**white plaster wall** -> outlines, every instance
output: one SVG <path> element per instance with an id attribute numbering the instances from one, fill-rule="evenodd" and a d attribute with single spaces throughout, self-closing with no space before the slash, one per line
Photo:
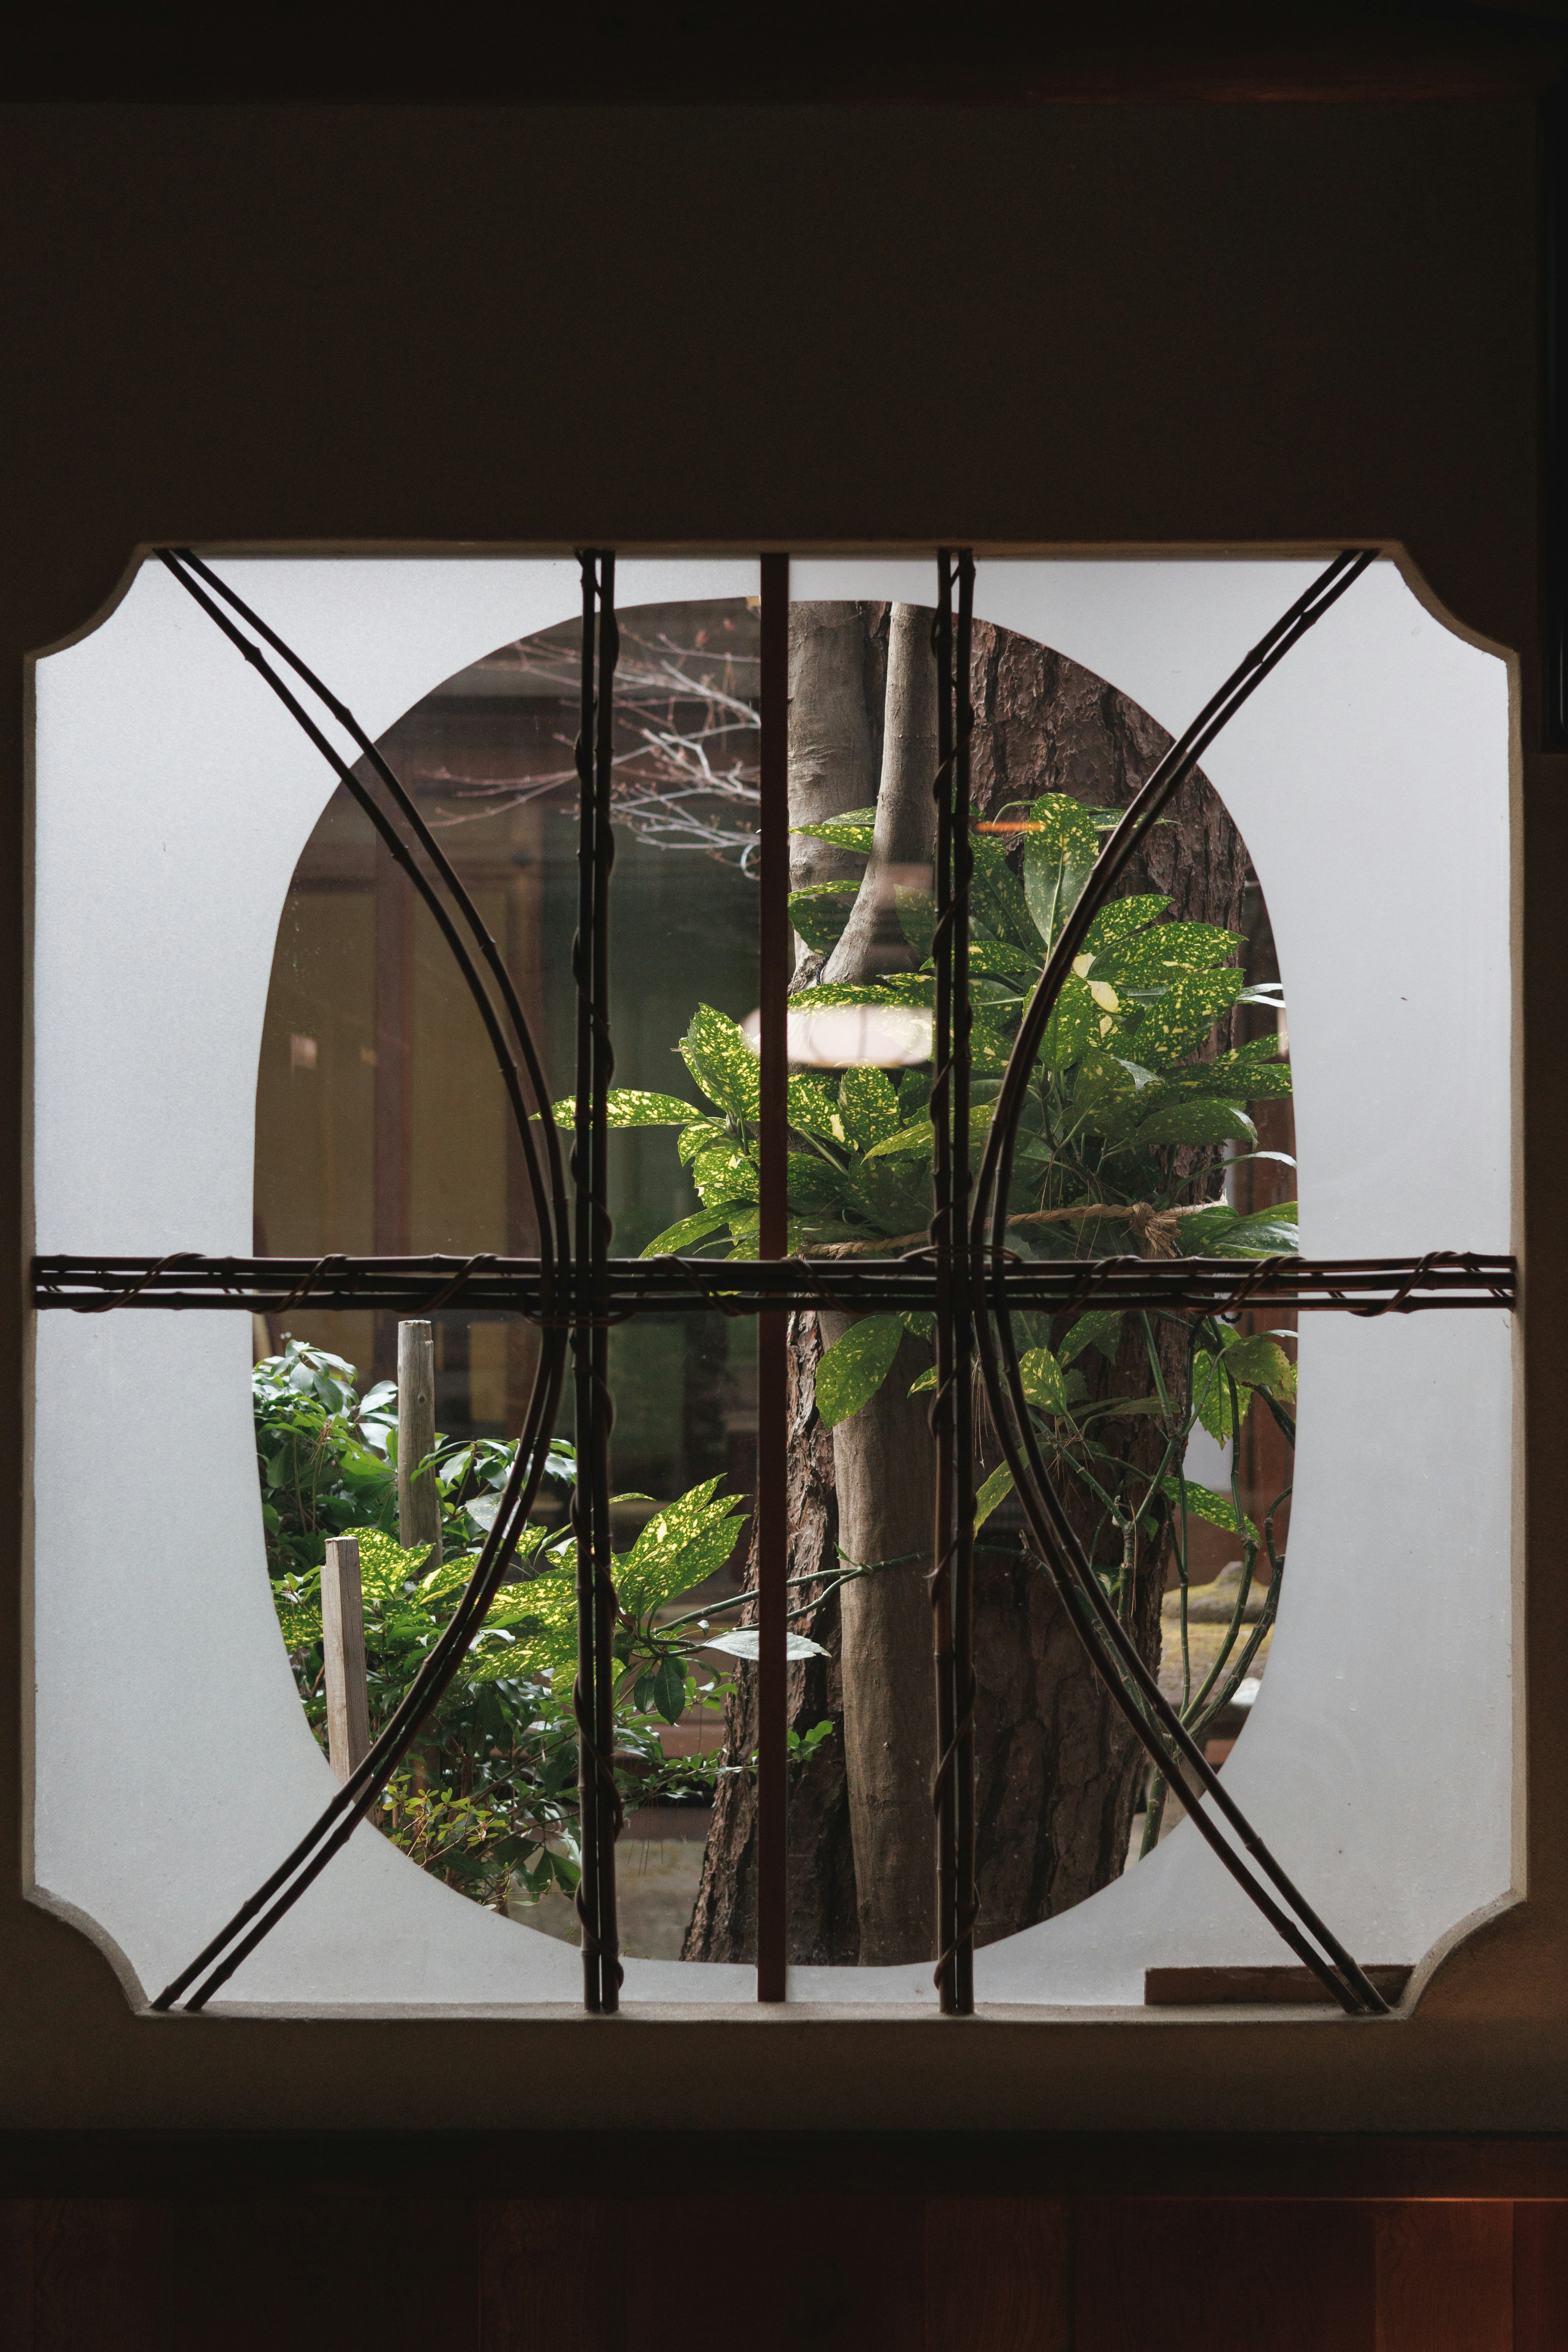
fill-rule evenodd
<path id="1" fill-rule="evenodd" d="M 290 875 L 333 781 L 267 690 L 160 566 L 147 566 L 98 630 L 37 666 L 36 1182 L 39 1251 L 248 1250 L 255 1075 L 277 923 Z M 1447 632 L 1380 562 L 1269 678 L 1205 761 L 1250 845 L 1268 898 L 1289 998 L 1305 1250 L 1324 1255 L 1509 1246 L 1508 709 L 1504 665 Z M 238 1317 L 39 1317 L 36 1471 L 37 1884 L 112 1937 L 150 1991 L 192 1955 L 308 1824 L 334 1785 L 300 1714 L 270 1609 L 251 1447 L 247 1328 Z M 1510 1885 L 1510 1334 L 1502 1316 L 1431 1316 L 1373 1324 L 1307 1318 L 1289 1576 L 1265 1687 L 1226 1778 L 1300 1883 L 1363 1958 L 1411 1959 Z M 437 683 L 495 646 L 569 617 L 580 605 L 574 563 L 453 558 L 231 561 L 219 568 L 378 734 Z M 508 2003 L 576 2000 L 576 1955 L 452 1895 L 365 1829 L 227 1989 L 244 2001 Z M 1177 730 L 1320 566 L 1272 561 L 982 562 L 976 612 L 1071 655 Z M 1188 1825 L 1093 1903 L 979 1956 L 982 2000 L 1140 2002 L 1145 1965 L 1284 1957 Z M 757 593 L 755 563 L 691 560 L 619 565 L 620 604 Z M 829 560 L 793 567 L 795 597 L 932 597 L 930 564 Z M 628 2000 L 752 2000 L 749 1969 L 631 1961 Z M 912 1969 L 792 1971 L 794 1998 L 932 2000 L 926 1966 Z"/>

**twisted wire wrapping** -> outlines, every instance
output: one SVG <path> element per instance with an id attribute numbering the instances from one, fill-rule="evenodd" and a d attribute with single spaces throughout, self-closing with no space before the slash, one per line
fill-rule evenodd
<path id="1" fill-rule="evenodd" d="M 607 1096 L 615 1065 L 609 1017 L 608 892 L 615 849 L 610 817 L 614 676 L 619 643 L 614 607 L 614 555 L 584 550 L 581 719 L 575 751 L 580 794 L 578 927 L 572 957 L 578 1006 L 575 1116 L 573 1157 L 576 1212 L 573 1333 L 577 1468 L 572 1514 L 577 1550 L 578 1664 L 573 1702 L 579 1738 L 579 1826 L 582 1866 L 575 1901 L 581 1929 L 585 2007 L 595 2012 L 616 2011 L 624 1974 L 618 1957 L 614 1851 L 625 1817 L 613 1770 L 613 1633 L 617 1601 L 609 1565 L 608 1449 L 615 1413 L 608 1379 L 608 1305 Z"/>

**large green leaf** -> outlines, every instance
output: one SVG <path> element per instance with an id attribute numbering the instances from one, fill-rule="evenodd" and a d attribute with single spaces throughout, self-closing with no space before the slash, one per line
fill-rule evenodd
<path id="1" fill-rule="evenodd" d="M 875 811 L 873 807 L 848 812 L 831 821 L 790 828 L 793 834 L 821 840 L 850 851 L 869 856 L 873 846 Z"/>
<path id="2" fill-rule="evenodd" d="M 928 973 L 889 974 L 875 982 L 821 983 L 801 991 L 791 999 L 792 1009 L 810 1011 L 843 1005 L 889 1004 L 928 1007 L 933 1003 L 934 977 Z"/>
<path id="3" fill-rule="evenodd" d="M 1183 973 L 1216 968 L 1227 962 L 1239 942 L 1237 935 L 1217 927 L 1192 921 L 1160 923 L 1121 941 L 1107 955 L 1108 975 L 1121 986 L 1146 986 L 1175 979 Z M 1238 986 L 1245 977 L 1237 974 Z"/>
<path id="4" fill-rule="evenodd" d="M 746 1507 L 745 1498 L 715 1493 L 720 1480 L 716 1476 L 700 1484 L 651 1517 L 644 1526 L 629 1551 L 615 1562 L 614 1575 L 622 1608 L 637 1618 L 707 1579 L 724 1565 L 733 1551 Z"/>
<path id="5" fill-rule="evenodd" d="M 1219 1363 L 1236 1381 L 1268 1391 L 1280 1402 L 1288 1402 L 1296 1395 L 1297 1369 L 1276 1339 L 1264 1332 L 1236 1339 L 1223 1352 Z"/>
<path id="6" fill-rule="evenodd" d="M 847 923 L 858 886 L 854 882 L 820 884 L 789 894 L 788 906 L 790 921 L 795 932 L 812 950 L 826 954 L 836 945 Z"/>
<path id="7" fill-rule="evenodd" d="M 1010 1470 L 1005 1462 L 987 1476 L 976 1496 L 973 1526 L 977 1531 L 999 1505 L 1013 1490 L 1014 1480 Z"/>
<path id="8" fill-rule="evenodd" d="M 709 1118 L 695 1120 L 683 1128 L 678 1140 L 678 1154 L 683 1165 L 689 1166 L 700 1154 L 730 1140 L 729 1129 L 722 1121 Z"/>
<path id="9" fill-rule="evenodd" d="M 930 1181 L 923 1163 L 912 1159 L 866 1159 L 850 1172 L 857 1199 L 881 1232 L 889 1236 L 922 1231 L 929 1225 L 933 1210 Z"/>
<path id="10" fill-rule="evenodd" d="M 681 1126 L 692 1120 L 697 1111 L 693 1104 L 668 1095 L 634 1089 L 615 1089 L 607 1097 L 607 1125 L 614 1129 L 670 1125 Z M 574 1125 L 576 1114 L 575 1098 L 566 1098 L 551 1106 L 554 1123 L 567 1129 Z"/>
<path id="11" fill-rule="evenodd" d="M 874 1145 L 866 1156 L 869 1159 L 907 1156 L 929 1160 L 934 1152 L 934 1130 L 929 1118 L 907 1127 L 900 1128 Z"/>
<path id="12" fill-rule="evenodd" d="M 1095 960 L 1165 912 L 1171 902 L 1165 897 L 1143 894 L 1113 900 L 1095 916 L 1084 940 L 1084 952 Z"/>
<path id="13" fill-rule="evenodd" d="M 848 1140 L 866 1150 L 897 1132 L 900 1123 L 898 1098 L 891 1082 L 881 1069 L 863 1066 L 847 1069 L 839 1084 L 838 1108 Z"/>
<path id="14" fill-rule="evenodd" d="M 673 1725 L 679 1722 L 685 1706 L 687 1675 L 684 1661 L 677 1655 L 668 1654 L 659 1662 L 654 1672 L 652 1698 L 655 1709 L 666 1722 Z"/>
<path id="15" fill-rule="evenodd" d="M 1052 1415 L 1066 1412 L 1068 1403 L 1062 1369 L 1057 1358 L 1047 1347 L 1041 1346 L 1030 1349 L 1022 1356 L 1019 1364 L 1021 1382 L 1026 1400 L 1039 1411 Z"/>
<path id="16" fill-rule="evenodd" d="M 832 1428 L 859 1410 L 880 1386 L 893 1362 L 904 1335 L 900 1316 L 873 1316 L 857 1321 L 820 1357 L 816 1372 L 816 1399 L 818 1414 L 824 1425 Z"/>
<path id="17" fill-rule="evenodd" d="M 1220 1445 L 1229 1444 L 1234 1428 L 1231 1391 L 1226 1376 L 1224 1351 L 1218 1358 L 1205 1350 L 1194 1354 L 1192 1379 L 1193 1407 L 1201 1424 Z M 1236 1417 L 1244 1421 L 1250 1402 L 1251 1390 L 1237 1378 Z"/>
<path id="18" fill-rule="evenodd" d="M 1179 1220 L 1177 1233 L 1183 1255 L 1262 1256 L 1295 1255 L 1299 1248 L 1296 1202 L 1280 1203 L 1242 1220 L 1226 1202 L 1214 1203 Z"/>
<path id="19" fill-rule="evenodd" d="M 800 1132 L 844 1142 L 847 1139 L 835 1092 L 825 1079 L 813 1074 L 795 1074 L 787 1078 L 787 1114 L 789 1125 Z"/>
<path id="20" fill-rule="evenodd" d="M 1252 1541 L 1258 1541 L 1258 1530 L 1250 1519 L 1243 1514 L 1239 1521 L 1232 1498 L 1187 1479 L 1184 1486 L 1187 1513 L 1232 1533 L 1244 1534 Z M 1161 1481 L 1161 1490 L 1176 1510 L 1180 1507 L 1181 1484 L 1173 1474 Z"/>
<path id="21" fill-rule="evenodd" d="M 1023 885 L 1007 862 L 1005 850 L 992 837 L 977 834 L 971 836 L 974 865 L 971 896 L 973 919 L 986 930 L 1034 958 L 1037 968 L 1045 948 L 1029 909 Z"/>
<path id="22" fill-rule="evenodd" d="M 699 1006 L 679 1049 L 703 1092 L 732 1118 L 755 1120 L 760 1115 L 760 1063 L 735 1021 L 705 1004 Z"/>
<path id="23" fill-rule="evenodd" d="M 1089 1310 L 1077 1318 L 1066 1335 L 1057 1353 L 1059 1362 L 1065 1367 L 1088 1348 L 1093 1346 L 1108 1360 L 1113 1359 L 1120 1344 L 1122 1318 L 1121 1311 Z"/>
<path id="24" fill-rule="evenodd" d="M 1000 1075 L 1007 1066 L 1013 1041 L 1012 1032 L 999 1024 L 977 1016 L 973 1023 L 970 1039 L 972 1067 L 976 1075 L 988 1074 Z"/>
<path id="25" fill-rule="evenodd" d="M 1219 1055 L 1211 1060 L 1191 1062 L 1163 1075 L 1159 1099 L 1195 1093 L 1221 1094 L 1241 1102 L 1286 1097 L 1292 1092 L 1290 1066 L 1279 1059 L 1277 1041 L 1268 1037 Z"/>
<path id="26" fill-rule="evenodd" d="M 1024 855 L 1024 890 L 1030 915 L 1048 950 L 1081 892 L 1099 853 L 1100 836 L 1092 821 L 1079 802 L 1065 794 L 1049 794 L 1032 802 Z"/>
<path id="27" fill-rule="evenodd" d="M 639 1255 L 645 1258 L 668 1254 L 679 1254 L 729 1225 L 731 1221 L 727 1206 L 715 1205 L 707 1207 L 670 1226 L 649 1242 Z"/>
<path id="28" fill-rule="evenodd" d="M 726 1142 L 700 1153 L 693 1165 L 692 1177 L 704 1205 L 714 1208 L 722 1202 L 757 1200 L 761 1190 L 758 1167 L 751 1156 L 733 1144 Z"/>
<path id="29" fill-rule="evenodd" d="M 1016 980 L 1031 988 L 1041 969 L 1040 958 L 1007 942 L 976 938 L 970 942 L 969 962 L 972 974 L 984 977 L 994 976 Z"/>
<path id="30" fill-rule="evenodd" d="M 1231 1140 L 1256 1140 L 1255 1124 L 1237 1104 L 1208 1096 L 1197 1096 L 1184 1101 L 1169 1102 L 1155 1110 L 1135 1127 L 1126 1139 L 1132 1148 L 1181 1145 L 1211 1145 Z"/>
<path id="31" fill-rule="evenodd" d="M 1224 970 L 1184 973 L 1173 980 L 1163 997 L 1147 1007 L 1133 1034 L 1130 1048 L 1139 1063 L 1160 1072 L 1183 1060 L 1205 1042 L 1219 1016 L 1230 1008 L 1244 981 L 1241 971 L 1234 967 Z"/>
<path id="32" fill-rule="evenodd" d="M 934 1129 L 929 1116 L 916 1123 L 900 1128 L 872 1147 L 865 1156 L 868 1159 L 906 1156 L 930 1160 L 934 1154 Z M 972 1155 L 983 1145 L 993 1117 L 994 1104 L 987 1102 L 971 1105 L 970 1128 Z"/>
<path id="33" fill-rule="evenodd" d="M 1074 971 L 1067 976 L 1043 1034 L 1040 1057 L 1047 1068 L 1060 1072 L 1072 1067 L 1099 1039 L 1102 1012 L 1091 994 L 1087 981 Z"/>

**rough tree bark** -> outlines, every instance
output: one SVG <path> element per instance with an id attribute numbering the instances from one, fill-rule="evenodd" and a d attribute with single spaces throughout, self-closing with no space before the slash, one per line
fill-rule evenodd
<path id="1" fill-rule="evenodd" d="M 853 1964 L 858 1949 L 852 1843 L 847 1792 L 837 1599 L 816 1601 L 821 1581 L 836 1574 L 838 1522 L 834 1492 L 832 1439 L 816 1416 L 814 1379 L 820 1349 L 815 1314 L 791 1318 L 787 1504 L 789 1520 L 788 1576 L 814 1580 L 793 1588 L 796 1599 L 815 1607 L 791 1622 L 830 1652 L 789 1669 L 788 1721 L 799 1732 L 828 1720 L 834 1733 L 792 1777 L 788 1810 L 788 1950 L 792 1963 Z M 750 1774 L 738 1771 L 721 1780 L 694 1913 L 682 1952 L 684 1958 L 754 1962 L 756 1951 L 756 1788 Z M 724 1718 L 724 1753 L 737 1762 L 754 1753 L 759 1735 L 755 1675 L 742 1666 Z M 744 1581 L 755 1592 L 756 1565 L 753 1536 Z M 755 1623 L 755 1602 L 747 1601 L 742 1622 Z"/>
<path id="2" fill-rule="evenodd" d="M 1140 1755 L 1100 1689 L 1043 1577 L 1022 1561 L 983 1553 L 976 1567 L 978 1937 L 984 1943 L 1072 1906 L 1121 1873 L 1142 1769 Z M 1050 791 L 1101 806 L 1125 803 L 1169 743 L 1164 730 L 1104 681 L 1031 641 L 978 624 L 972 679 L 976 721 L 972 772 L 978 815 Z M 791 1674 L 791 1723 L 801 1729 L 827 1717 L 836 1729 L 791 1792 L 791 1959 L 848 1961 L 926 1956 L 881 1945 L 878 1917 L 897 1914 L 931 1889 L 929 1790 L 921 1791 L 923 1853 L 906 1867 L 907 1895 L 878 1894 L 868 1937 L 857 1935 L 854 1847 L 872 1833 L 852 1827 L 845 1755 L 853 1779 L 861 1738 L 844 1725 L 838 1605 L 832 1599 L 798 1624 L 834 1654 Z M 791 822 L 816 822 L 872 798 L 879 614 L 864 607 L 796 607 L 792 618 Z M 827 1570 L 840 1541 L 852 1559 L 889 1558 L 930 1542 L 930 1501 L 921 1535 L 880 1545 L 858 1517 L 859 1475 L 837 1457 L 865 1411 L 829 1437 L 816 1419 L 810 1384 L 818 1346 L 811 1318 L 796 1318 L 793 1338 L 790 1497 L 792 1576 Z M 1245 845 L 1203 778 L 1192 782 L 1121 887 L 1167 894 L 1177 918 L 1237 926 L 1247 865 Z M 738 1959 L 754 1953 L 754 1806 L 749 1780 L 740 1775 L 722 1784 L 687 1957 Z M 1141 1395 L 1149 1385 L 1139 1332 L 1131 1329 L 1112 1367 L 1091 1356 L 1082 1363 L 1096 1395 Z M 1150 1555 L 1137 1564 L 1133 1628 L 1145 1658 L 1157 1663 L 1164 1560 Z M 886 1484 L 923 1489 L 931 1443 L 921 1412 L 918 1427 L 895 1437 L 905 1467 Z M 793 886 L 859 869 L 824 844 L 797 844 Z M 919 1581 L 923 1689 L 931 1687 L 923 1567 L 873 1577 L 845 1595 Z M 749 1683 L 725 1720 L 729 1755 L 749 1755 L 756 1743 L 754 1700 Z M 899 952 L 881 904 L 865 908 L 874 952 Z M 1117 1431 L 1132 1460 L 1154 1443 L 1147 1425 L 1127 1421 Z M 883 1391 L 889 1412 L 908 1390 L 902 1354 Z M 822 960 L 802 953 L 795 985 L 816 977 Z M 874 1653 L 866 1673 L 889 1682 Z M 847 1677 L 854 1691 L 862 1670 L 852 1655 Z M 875 1757 L 860 1768 L 876 1792 Z M 897 1676 L 897 1690 L 914 1688 L 913 1672 Z M 1007 1524 L 1005 1505 L 987 1533 Z"/>

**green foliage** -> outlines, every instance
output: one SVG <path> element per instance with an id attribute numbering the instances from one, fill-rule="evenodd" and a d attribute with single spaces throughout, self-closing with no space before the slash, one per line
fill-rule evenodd
<path id="1" fill-rule="evenodd" d="M 1047 1347 L 1040 1346 L 1026 1351 L 1020 1360 L 1019 1370 L 1021 1383 L 1027 1401 L 1041 1412 L 1049 1415 L 1067 1412 L 1068 1406 L 1065 1380 L 1061 1366 Z"/>
<path id="2" fill-rule="evenodd" d="M 309 1719 L 325 1744 L 321 1571 L 327 1535 L 351 1532 L 359 1543 L 372 1737 L 395 1711 L 452 1613 L 473 1570 L 479 1537 L 491 1521 L 516 1449 L 500 1440 L 437 1448 L 431 1459 L 445 1500 L 442 1565 L 429 1568 L 427 1549 L 405 1549 L 395 1538 L 395 1390 L 386 1383 L 358 1404 L 353 1366 L 296 1344 L 254 1370 L 259 1466 L 265 1494 L 283 1495 L 292 1515 L 285 1527 L 279 1504 L 268 1504 L 277 1616 Z M 537 1519 L 525 1528 L 511 1569 L 405 1766 L 389 1785 L 378 1818 L 384 1832 L 425 1867 L 476 1899 L 502 1906 L 514 1880 L 537 1895 L 552 1884 L 570 1893 L 576 1883 L 577 1732 L 571 1702 L 578 1644 L 574 1539 Z M 746 1505 L 710 1479 L 653 1515 L 613 1567 L 618 1600 L 615 1635 L 616 1776 L 628 1803 L 700 1794 L 711 1789 L 719 1763 L 665 1759 L 658 1726 L 720 1708 L 730 1686 L 700 1665 L 707 1619 L 670 1613 L 671 1604 L 720 1570 L 733 1552 Z M 563 1512 L 576 1469 L 571 1447 L 556 1445 L 547 1463 L 552 1519 Z M 354 1515 L 362 1493 L 380 1516 Z"/>
<path id="3" fill-rule="evenodd" d="M 1098 856 L 1099 835 L 1090 817 L 1079 803 L 1064 795 L 1053 795 L 1033 803 L 1024 856 L 1024 890 L 1028 911 L 1047 950 L 1078 899 Z"/>
<path id="4" fill-rule="evenodd" d="M 1178 1211 L 1176 1245 L 1188 1254 L 1248 1257 L 1294 1251 L 1294 1205 L 1243 1219 L 1223 1202 L 1194 1208 L 1184 1195 L 1218 1147 L 1256 1145 L 1248 1103 L 1289 1094 L 1289 1074 L 1271 1036 L 1214 1053 L 1213 1028 L 1240 1001 L 1273 1002 L 1272 992 L 1247 991 L 1232 931 L 1171 918 L 1168 899 L 1148 893 L 1114 900 L 1097 913 L 1052 1012 L 1020 1118 L 1009 1242 L 1025 1255 L 1071 1257 L 1137 1249 L 1142 1227 L 1126 1214 Z M 1094 1401 L 1075 1359 L 1092 1349 L 1114 1358 L 1122 1339 L 1122 1318 L 1101 1311 L 1035 1334 L 1021 1360 L 1026 1397 L 1050 1459 L 1101 1500 L 1111 1526 L 1157 1525 L 1172 1474 L 1198 1423 L 1217 1432 L 1260 1391 L 1280 1407 L 1293 1372 L 1284 1354 L 1236 1356 L 1234 1334 L 1206 1324 L 1194 1344 L 1191 1376 L 1181 1394 L 1167 1394 L 1147 1318 L 1148 1393 Z M 790 1078 L 789 1246 L 795 1250 L 902 1241 L 930 1223 L 932 1137 L 926 1072 L 855 1068 Z M 1024 806 L 1020 874 L 996 835 L 974 831 L 970 952 L 974 1079 L 971 1151 L 983 1149 L 999 1073 L 1052 943 L 1081 895 L 1115 812 L 1089 809 L 1067 794 L 1043 794 Z M 758 1228 L 760 1065 L 736 1023 L 700 1005 L 679 1049 L 711 1110 L 683 1119 L 679 1148 L 702 1206 L 654 1239 L 646 1253 L 750 1250 Z M 816 1394 L 822 1420 L 832 1427 L 861 1408 L 888 1375 L 906 1326 L 895 1316 L 858 1320 L 819 1361 Z M 930 1006 L 934 990 L 930 891 L 900 889 L 898 913 L 921 969 L 803 990 L 794 1002 L 803 1011 L 843 1005 Z M 1134 1471 L 1104 1443 L 1103 1424 L 1139 1418 L 1162 1423 L 1167 1441 L 1158 1478 Z M 791 912 L 802 930 L 847 913 L 852 886 L 835 881 L 795 895 Z M 865 856 L 872 851 L 874 809 L 801 830 Z M 621 1118 L 654 1123 L 653 1097 L 626 1095 Z M 911 1394 L 934 1388 L 931 1372 L 912 1382 Z"/>
<path id="5" fill-rule="evenodd" d="M 900 1316 L 870 1316 L 851 1323 L 846 1331 L 821 1357 L 816 1367 L 816 1393 L 817 1412 L 824 1424 L 831 1428 L 852 1414 L 879 1388 L 905 1337 Z"/>
<path id="6" fill-rule="evenodd" d="M 1258 1528 L 1238 1508 L 1233 1498 L 1193 1481 L 1167 1475 L 1161 1483 L 1161 1490 L 1178 1512 L 1184 1507 L 1187 1516 L 1195 1517 L 1233 1534 L 1242 1534 L 1255 1546 L 1258 1540 Z"/>
<path id="7" fill-rule="evenodd" d="M 388 1383 L 359 1399 L 355 1368 L 340 1358 L 290 1339 L 283 1353 L 257 1364 L 253 1378 L 253 1407 L 268 1571 L 274 1577 L 321 1566 L 326 1539 L 363 1523 L 387 1528 L 396 1524 L 395 1402 Z"/>
<path id="8" fill-rule="evenodd" d="M 859 887 L 854 880 L 840 880 L 810 886 L 791 893 L 787 901 L 790 919 L 795 931 L 809 948 L 826 955 L 841 936 Z"/>

